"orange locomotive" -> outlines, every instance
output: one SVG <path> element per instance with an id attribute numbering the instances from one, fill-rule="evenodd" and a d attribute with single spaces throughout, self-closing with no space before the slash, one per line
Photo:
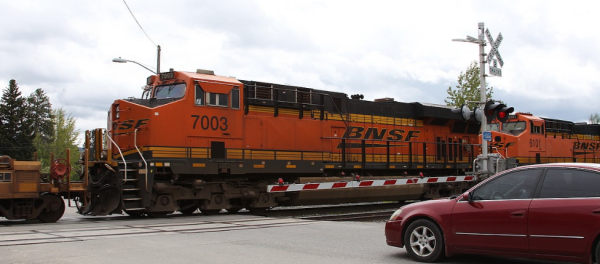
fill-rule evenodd
<path id="1" fill-rule="evenodd" d="M 493 152 L 497 152 L 507 158 L 515 158 L 520 165 L 561 162 L 579 162 L 596 163 L 600 162 L 599 156 L 600 152 L 600 125 L 595 124 L 575 123 L 568 121 L 536 117 L 529 113 L 517 113 L 514 115 L 510 115 L 507 121 L 503 123 L 497 122 L 488 125 L 488 129 L 492 132 L 492 140 L 490 145 Z"/>
<path id="2" fill-rule="evenodd" d="M 108 130 L 87 132 L 87 145 L 93 150 L 86 158 L 90 180 L 87 205 L 83 214 L 100 215 L 124 212 L 135 215 L 162 216 L 172 212 L 192 213 L 198 208 L 207 215 L 225 209 L 233 213 L 242 208 L 259 211 L 282 204 L 301 204 L 301 198 L 317 203 L 376 200 L 403 200 L 424 198 L 423 186 L 407 187 L 402 192 L 388 187 L 378 189 L 316 194 L 311 197 L 267 192 L 266 186 L 279 180 L 280 184 L 344 180 L 355 180 L 358 174 L 364 179 L 394 175 L 417 175 L 420 171 L 429 176 L 462 174 L 472 168 L 472 161 L 480 151 L 478 141 L 479 125 L 475 122 L 465 122 L 447 106 L 419 103 L 400 103 L 388 98 L 372 102 L 362 100 L 357 96 L 293 86 L 238 80 L 234 78 L 217 76 L 208 71 L 184 72 L 172 71 L 148 77 L 143 98 L 116 100 L 108 112 Z M 437 197 L 459 192 L 466 187 L 458 183 L 427 191 L 426 197 Z"/>

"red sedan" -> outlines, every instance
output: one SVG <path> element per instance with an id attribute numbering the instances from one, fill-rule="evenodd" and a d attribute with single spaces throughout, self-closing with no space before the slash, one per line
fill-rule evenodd
<path id="1" fill-rule="evenodd" d="M 487 179 L 456 198 L 427 201 L 406 205 L 397 210 L 386 224 L 385 231 L 387 245 L 398 247 L 406 247 L 408 254 L 416 260 L 424 262 L 433 262 L 444 256 L 459 254 L 474 254 L 588 263 L 599 263 L 600 251 L 600 164 L 567 163 L 524 166 L 502 172 Z"/>

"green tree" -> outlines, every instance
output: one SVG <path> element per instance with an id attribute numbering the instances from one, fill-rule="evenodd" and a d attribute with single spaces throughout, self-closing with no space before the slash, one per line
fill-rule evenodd
<path id="1" fill-rule="evenodd" d="M 465 104 L 469 101 L 480 101 L 480 69 L 478 66 L 476 61 L 473 61 L 466 71 L 467 72 L 461 72 L 458 78 L 458 86 L 457 84 L 454 90 L 451 86 L 447 89 L 448 97 L 443 101 L 449 106 L 453 106 L 460 107 Z M 491 99 L 493 92 L 493 87 L 488 87 L 486 82 L 486 98 Z M 469 107 L 472 109 L 478 105 L 475 103 L 468 103 Z"/>
<path id="2" fill-rule="evenodd" d="M 76 119 L 69 114 L 69 116 L 63 108 L 59 108 L 52 111 L 51 115 L 54 133 L 52 136 L 53 140 L 48 142 L 43 141 L 42 137 L 36 137 L 36 145 L 38 145 L 39 152 L 39 156 L 38 156 L 42 163 L 42 172 L 49 172 L 50 162 L 50 153 L 54 153 L 54 159 L 66 159 L 66 149 L 70 149 L 70 157 L 71 167 L 74 169 L 79 158 L 79 155 L 77 137 L 79 135 L 79 131 L 76 127 Z M 76 174 L 75 170 L 72 170 L 71 177 L 75 176 Z"/>
<path id="3" fill-rule="evenodd" d="M 52 110 L 50 101 L 48 97 L 41 88 L 39 88 L 27 98 L 27 101 L 29 109 L 29 113 L 31 116 L 34 136 L 35 138 L 39 137 L 42 142 L 50 142 L 53 140 L 54 132 L 54 126 L 52 117 Z"/>
<path id="4" fill-rule="evenodd" d="M 600 115 L 597 113 L 593 113 L 595 114 L 591 114 L 589 118 L 589 123 L 592 124 L 600 124 Z"/>
<path id="5" fill-rule="evenodd" d="M 33 145 L 33 128 L 32 121 L 26 99 L 22 97 L 15 79 L 9 81 L 9 86 L 4 91 L 0 103 L 0 151 L 3 155 L 7 155 L 19 160 L 32 160 L 35 149 Z"/>

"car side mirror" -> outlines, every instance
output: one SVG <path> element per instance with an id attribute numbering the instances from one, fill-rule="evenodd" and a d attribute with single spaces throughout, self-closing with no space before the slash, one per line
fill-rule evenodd
<path id="1" fill-rule="evenodd" d="M 466 200 L 469 202 L 473 202 L 473 192 L 467 192 L 465 195 Z"/>

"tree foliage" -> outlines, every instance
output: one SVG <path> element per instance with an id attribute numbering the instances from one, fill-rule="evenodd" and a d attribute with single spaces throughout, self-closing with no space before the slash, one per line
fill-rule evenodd
<path id="1" fill-rule="evenodd" d="M 34 136 L 35 138 L 39 137 L 43 142 L 50 142 L 54 140 L 54 124 L 51 105 L 50 101 L 48 97 L 41 88 L 39 88 L 27 98 L 27 100 L 32 121 Z"/>
<path id="2" fill-rule="evenodd" d="M 38 148 L 38 156 L 42 163 L 42 171 L 46 172 L 49 170 L 50 162 L 50 153 L 54 153 L 54 159 L 62 159 L 66 158 L 66 149 L 70 149 L 70 155 L 71 167 L 74 167 L 79 158 L 79 153 L 77 145 L 77 136 L 79 135 L 79 131 L 76 127 L 76 119 L 69 114 L 62 108 L 59 108 L 52 111 L 51 116 L 53 128 L 53 133 L 50 137 L 54 140 L 48 141 L 44 141 L 43 137 L 40 133 L 35 139 L 35 143 Z M 72 175 L 76 174 L 73 170 Z"/>
<path id="3" fill-rule="evenodd" d="M 454 89 L 450 86 L 447 90 L 448 96 L 444 101 L 449 106 L 453 106 L 460 107 L 465 104 L 469 101 L 480 101 L 480 69 L 478 66 L 476 61 L 473 61 L 466 71 L 467 72 L 461 72 L 458 78 L 458 83 Z M 493 87 L 488 87 L 486 82 L 486 98 L 491 99 L 493 92 Z M 468 103 L 469 107 L 472 109 L 478 105 L 475 103 Z"/>
<path id="4" fill-rule="evenodd" d="M 35 151 L 33 143 L 34 136 L 32 115 L 29 110 L 29 106 L 26 99 L 22 97 L 15 79 L 9 81 L 9 87 L 5 88 L 0 102 L 0 151 L 2 155 L 8 155 L 15 159 L 24 160 L 31 160 Z"/>
<path id="5" fill-rule="evenodd" d="M 600 115 L 597 113 L 593 113 L 595 114 L 591 114 L 589 118 L 589 123 L 592 124 L 600 124 Z"/>

